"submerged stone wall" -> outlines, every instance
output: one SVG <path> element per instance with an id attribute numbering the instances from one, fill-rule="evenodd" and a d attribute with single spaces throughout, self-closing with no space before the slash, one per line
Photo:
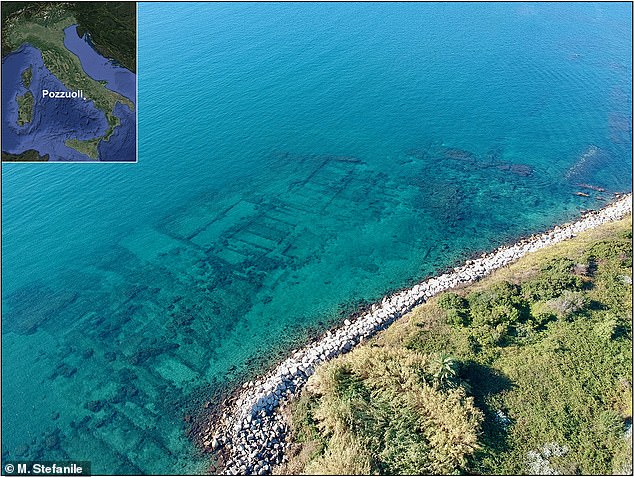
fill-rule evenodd
<path id="1" fill-rule="evenodd" d="M 314 374 L 317 365 L 349 351 L 363 340 L 369 338 L 431 297 L 456 286 L 473 282 L 529 253 L 573 237 L 578 233 L 621 218 L 632 211 L 632 194 L 620 197 L 613 203 L 598 211 L 588 212 L 577 221 L 552 228 L 548 231 L 522 240 L 471 260 L 447 273 L 431 278 L 408 289 L 394 294 L 373 305 L 368 312 L 353 320 L 345 320 L 343 326 L 328 332 L 304 348 L 297 350 L 268 374 L 257 381 L 245 383 L 235 398 L 223 404 L 223 413 L 219 421 L 211 424 L 204 445 L 214 451 L 221 451 L 226 458 L 223 474 L 269 474 L 274 466 L 284 460 L 288 427 L 278 410 L 281 405 L 298 396 L 308 377 Z"/>

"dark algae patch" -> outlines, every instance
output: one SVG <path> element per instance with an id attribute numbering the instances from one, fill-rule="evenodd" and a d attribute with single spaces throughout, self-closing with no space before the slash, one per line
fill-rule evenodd
<path id="1" fill-rule="evenodd" d="M 632 474 L 631 448 L 632 390 L 632 224 L 630 216 L 524 258 L 473 285 L 439 295 L 365 345 L 321 367 L 309 381 L 300 399 L 291 406 L 293 446 L 289 463 L 277 470 L 282 473 L 395 474 L 463 473 L 481 475 Z"/>

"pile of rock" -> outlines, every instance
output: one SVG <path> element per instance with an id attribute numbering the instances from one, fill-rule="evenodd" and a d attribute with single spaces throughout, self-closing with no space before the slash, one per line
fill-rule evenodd
<path id="1" fill-rule="evenodd" d="M 280 406 L 299 394 L 308 377 L 314 373 L 317 365 L 349 351 L 361 341 L 370 337 L 429 298 L 451 288 L 477 280 L 531 252 L 570 238 L 581 232 L 620 218 L 632 211 L 632 197 L 629 193 L 601 210 L 589 212 L 576 222 L 556 227 L 547 232 L 533 236 L 467 262 L 462 266 L 383 299 L 380 303 L 373 305 L 367 313 L 353 320 L 345 320 L 343 326 L 327 333 L 303 349 L 294 351 L 291 356 L 262 378 L 254 382 L 246 383 L 235 401 L 227 405 L 220 422 L 214 423 L 215 430 L 204 443 L 214 450 L 222 449 L 227 458 L 224 474 L 253 474 L 262 475 L 270 473 L 273 466 L 285 460 L 287 425 L 277 410 Z"/>

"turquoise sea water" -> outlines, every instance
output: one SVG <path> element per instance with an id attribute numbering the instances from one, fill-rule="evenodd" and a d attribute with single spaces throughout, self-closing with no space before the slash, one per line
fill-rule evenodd
<path id="1" fill-rule="evenodd" d="M 363 301 L 372 301 L 472 254 L 576 216 L 581 209 L 599 206 L 616 191 L 631 191 L 632 170 L 632 28 L 631 5 L 614 3 L 478 4 L 321 4 L 139 3 L 138 75 L 139 160 L 137 164 L 2 164 L 3 458 L 91 460 L 96 473 L 193 473 L 206 466 L 185 434 L 215 390 L 263 367 L 317 331 L 341 321 Z M 604 187 L 602 194 L 578 184 Z"/>

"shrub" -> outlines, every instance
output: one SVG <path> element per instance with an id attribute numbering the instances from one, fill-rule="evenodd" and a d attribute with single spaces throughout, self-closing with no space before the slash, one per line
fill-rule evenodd
<path id="1" fill-rule="evenodd" d="M 616 336 L 618 329 L 618 320 L 613 316 L 608 316 L 601 322 L 594 326 L 594 330 L 599 337 L 605 340 L 612 340 Z"/>
<path id="2" fill-rule="evenodd" d="M 585 294 L 581 292 L 575 292 L 566 290 L 558 297 L 545 301 L 536 301 L 530 305 L 531 319 L 537 329 L 542 329 L 548 322 L 558 318 L 561 319 L 569 319 L 573 314 L 582 310 L 587 306 L 588 300 Z"/>
<path id="3" fill-rule="evenodd" d="M 549 322 L 556 319 L 557 315 L 547 301 L 536 301 L 530 305 L 531 315 L 531 321 L 534 325 L 534 329 L 542 329 Z"/>
<path id="4" fill-rule="evenodd" d="M 525 301 L 520 294 L 520 288 L 516 285 L 506 282 L 500 282 L 493 285 L 488 289 L 484 291 L 472 292 L 467 297 L 469 305 L 469 310 L 472 320 L 472 325 L 486 325 L 490 327 L 495 327 L 501 324 L 511 325 L 525 318 L 527 306 Z"/>
<path id="5" fill-rule="evenodd" d="M 446 292 L 441 295 L 438 300 L 438 306 L 442 309 L 446 311 L 447 321 L 449 324 L 459 326 L 467 326 L 471 321 L 469 313 L 469 305 L 466 299 L 456 293 L 450 292 Z"/>
<path id="6" fill-rule="evenodd" d="M 438 306 L 444 310 L 458 309 L 462 310 L 468 308 L 468 303 L 466 299 L 461 296 L 453 292 L 445 292 L 439 296 L 438 301 Z"/>
<path id="7" fill-rule="evenodd" d="M 583 283 L 582 279 L 573 273 L 575 262 L 567 258 L 557 258 L 551 260 L 544 266 L 536 277 L 526 282 L 522 286 L 522 290 L 525 296 L 533 300 L 547 300 L 555 298 L 561 295 L 566 290 L 573 291 L 577 291 L 581 290 Z"/>
<path id="8" fill-rule="evenodd" d="M 585 308 L 588 301 L 585 295 L 581 292 L 577 292 L 566 290 L 559 297 L 549 300 L 547 304 L 559 318 L 567 318 L 571 315 Z"/>
<path id="9" fill-rule="evenodd" d="M 470 337 L 478 344 L 479 352 L 486 351 L 493 352 L 500 346 L 504 345 L 508 336 L 509 328 L 508 324 L 504 323 L 501 323 L 494 326 L 480 326 L 472 328 Z"/>

